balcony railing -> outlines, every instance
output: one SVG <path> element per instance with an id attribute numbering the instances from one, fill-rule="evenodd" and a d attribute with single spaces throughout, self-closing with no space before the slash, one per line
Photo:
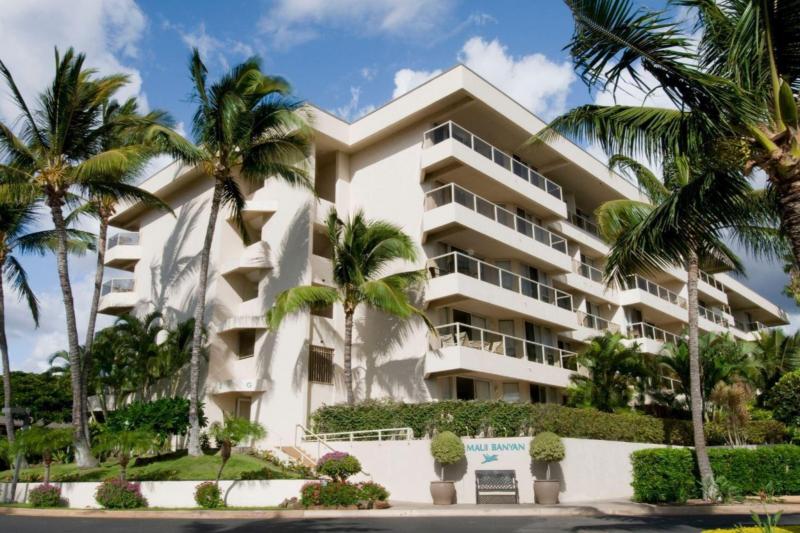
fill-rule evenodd
<path id="1" fill-rule="evenodd" d="M 453 252 L 429 259 L 429 269 L 432 277 L 439 277 L 451 274 L 462 274 L 546 303 L 572 311 L 572 296 L 568 293 L 522 276 L 458 252 Z"/>
<path id="2" fill-rule="evenodd" d="M 567 243 L 565 239 L 522 217 L 483 198 L 456 184 L 451 183 L 430 191 L 426 195 L 426 208 L 431 209 L 453 203 L 458 204 L 531 238 L 562 253 L 567 254 Z"/>
<path id="3" fill-rule="evenodd" d="M 770 329 L 767 325 L 757 321 L 747 323 L 737 319 L 734 322 L 734 326 L 739 330 L 747 333 L 752 332 L 757 332 L 763 330 Z"/>
<path id="4" fill-rule="evenodd" d="M 573 261 L 573 267 L 576 273 L 582 276 L 598 283 L 603 283 L 603 274 L 601 270 L 595 267 L 585 263 L 575 260 L 577 261 Z"/>
<path id="5" fill-rule="evenodd" d="M 139 245 L 139 232 L 121 232 L 113 235 L 109 237 L 107 247 L 109 249 L 122 245 Z"/>
<path id="6" fill-rule="evenodd" d="M 126 293 L 134 291 L 135 284 L 134 279 L 111 279 L 102 284 L 101 291 L 101 296 L 103 296 L 112 293 Z"/>
<path id="7" fill-rule="evenodd" d="M 687 301 L 676 293 L 638 275 L 633 275 L 625 278 L 624 289 L 637 289 L 645 291 L 673 304 L 677 305 L 685 309 L 687 308 Z"/>
<path id="8" fill-rule="evenodd" d="M 699 274 L 700 279 L 706 283 L 714 287 L 718 290 L 724 292 L 725 288 L 723 284 L 711 275 L 701 270 Z"/>
<path id="9" fill-rule="evenodd" d="M 576 353 L 517 337 L 461 323 L 452 323 L 436 327 L 441 347 L 456 346 L 462 346 L 472 348 L 493 354 L 524 359 L 534 362 L 577 371 L 577 362 Z"/>
<path id="10" fill-rule="evenodd" d="M 609 331 L 613 333 L 618 333 L 621 329 L 620 325 L 619 325 L 599 316 L 587 313 L 583 311 L 577 311 L 578 322 L 584 327 L 585 327 L 600 331 Z"/>
<path id="11" fill-rule="evenodd" d="M 557 198 L 563 200 L 561 187 L 528 166 L 505 153 L 463 128 L 450 121 L 426 131 L 423 135 L 423 146 L 432 146 L 451 138 L 459 142 L 513 173 L 518 177 L 526 181 Z"/>
<path id="12" fill-rule="evenodd" d="M 572 224 L 585 231 L 599 238 L 599 231 L 597 226 L 595 222 L 590 218 L 584 215 L 573 212 L 569 212 L 569 219 Z"/>
<path id="13" fill-rule="evenodd" d="M 715 323 L 726 327 L 729 325 L 723 314 L 721 312 L 709 309 L 699 304 L 698 308 L 700 316 Z"/>
<path id="14" fill-rule="evenodd" d="M 665 343 L 677 344 L 680 340 L 680 336 L 643 322 L 639 322 L 628 325 L 628 336 L 634 338 L 645 338 Z"/>

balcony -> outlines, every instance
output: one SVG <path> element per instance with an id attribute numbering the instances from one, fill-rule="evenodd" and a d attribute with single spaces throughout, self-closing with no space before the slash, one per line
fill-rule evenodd
<path id="1" fill-rule="evenodd" d="M 596 223 L 588 217 L 574 212 L 568 212 L 568 220 L 557 220 L 550 223 L 548 226 L 572 240 L 601 255 L 605 256 L 609 254 L 610 250 L 608 245 L 600 236 Z"/>
<path id="2" fill-rule="evenodd" d="M 570 377 L 577 369 L 577 358 L 575 353 L 516 337 L 460 323 L 455 323 L 436 327 L 437 335 L 431 338 L 432 349 L 427 353 L 425 361 L 425 378 L 442 374 L 469 373 L 503 379 L 523 380 L 528 382 L 564 388 L 570 384 Z"/>
<path id="3" fill-rule="evenodd" d="M 264 271 L 272 267 L 269 257 L 269 250 L 266 242 L 260 241 L 245 248 L 241 253 L 239 257 L 235 257 L 224 263 L 221 272 L 223 276 L 243 275 L 252 281 L 261 277 Z"/>
<path id="4" fill-rule="evenodd" d="M 333 268 L 331 259 L 314 254 L 312 254 L 311 257 L 312 283 L 319 285 L 326 285 L 331 286 L 333 283 Z"/>
<path id="5" fill-rule="evenodd" d="M 456 184 L 451 183 L 428 192 L 425 198 L 425 212 L 423 220 L 423 234 L 427 238 L 446 238 L 449 243 L 460 248 L 480 248 L 483 253 L 490 256 L 520 259 L 535 266 L 570 271 L 571 260 L 568 254 L 567 240 L 528 220 L 479 196 Z"/>
<path id="6" fill-rule="evenodd" d="M 602 335 L 606 332 L 617 333 L 623 329 L 620 325 L 602 317 L 579 310 L 576 313 L 579 326 L 577 330 L 565 334 L 570 338 L 582 342 L 587 342 L 597 336 Z"/>
<path id="7" fill-rule="evenodd" d="M 723 284 L 713 276 L 703 271 L 700 270 L 698 280 L 698 290 L 707 298 L 725 305 L 728 303 L 727 293 Z"/>
<path id="8" fill-rule="evenodd" d="M 118 315 L 127 313 L 131 311 L 137 302 L 137 297 L 135 291 L 135 283 L 133 279 L 112 279 L 103 283 L 101 290 L 101 295 L 98 310 L 99 312 L 112 315 Z"/>
<path id="9" fill-rule="evenodd" d="M 429 175 L 441 171 L 446 173 L 453 160 L 478 173 L 470 176 L 461 176 L 467 182 L 462 184 L 477 192 L 493 190 L 499 194 L 505 194 L 509 201 L 524 199 L 531 208 L 545 215 L 566 218 L 567 214 L 561 187 L 528 166 L 452 122 L 447 122 L 423 133 L 422 169 Z"/>
<path id="10" fill-rule="evenodd" d="M 317 198 L 314 207 L 314 224 L 321 228 L 325 228 L 326 226 L 328 215 L 335 206 L 333 202 L 322 198 Z"/>
<path id="11" fill-rule="evenodd" d="M 680 336 L 644 322 L 639 322 L 628 325 L 628 337 L 639 343 L 643 352 L 653 354 L 659 354 L 663 348 L 665 343 L 676 344 L 680 341 Z"/>
<path id="12" fill-rule="evenodd" d="M 139 234 L 136 232 L 120 232 L 109 237 L 105 257 L 104 264 L 108 267 L 132 272 L 137 262 L 141 259 L 142 251 L 139 242 Z"/>
<path id="13" fill-rule="evenodd" d="M 256 329 L 263 330 L 267 328 L 265 316 L 263 315 L 237 315 L 224 320 L 218 330 L 218 333 L 226 333 L 250 329 Z"/>
<path id="14" fill-rule="evenodd" d="M 431 277 L 426 292 L 426 300 L 437 305 L 445 305 L 456 302 L 466 311 L 484 315 L 492 308 L 501 313 L 512 313 L 520 317 L 530 317 L 561 329 L 576 329 L 577 321 L 572 305 L 572 296 L 567 293 L 458 252 L 452 252 L 429 260 L 428 269 Z"/>
<path id="15" fill-rule="evenodd" d="M 728 320 L 725 317 L 721 311 L 713 310 L 700 305 L 698 306 L 699 318 L 699 325 L 701 329 L 718 333 L 726 332 L 729 326 Z"/>
<path id="16" fill-rule="evenodd" d="M 619 305 L 619 295 L 613 288 L 606 285 L 603 278 L 603 272 L 599 269 L 591 265 L 575 260 L 572 261 L 572 272 L 560 275 L 555 278 L 556 281 L 566 286 L 597 298 L 614 305 Z"/>
<path id="17" fill-rule="evenodd" d="M 274 215 L 278 208 L 277 202 L 273 200 L 267 201 L 263 200 L 247 199 L 241 210 L 242 221 L 250 237 L 254 240 L 260 240 L 261 236 L 261 230 L 268 220 Z M 229 220 L 233 222 L 236 220 L 231 213 Z"/>
<path id="18" fill-rule="evenodd" d="M 638 275 L 633 275 L 625 278 L 620 295 L 620 303 L 624 305 L 641 304 L 648 307 L 654 317 L 667 322 L 673 322 L 677 321 L 685 323 L 688 319 L 686 299 L 666 288 Z"/>

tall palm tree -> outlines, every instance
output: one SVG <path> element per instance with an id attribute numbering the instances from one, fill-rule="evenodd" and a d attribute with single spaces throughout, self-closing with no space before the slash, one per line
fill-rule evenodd
<path id="1" fill-rule="evenodd" d="M 800 265 L 800 146 L 798 95 L 800 88 L 800 11 L 795 0 L 677 0 L 673 3 L 691 8 L 697 16 L 698 26 L 688 31 L 683 20 L 671 11 L 656 11 L 633 6 L 630 0 L 565 0 L 574 17 L 574 33 L 568 46 L 578 73 L 589 86 L 610 90 L 627 83 L 647 94 L 660 89 L 674 102 L 676 108 L 616 105 L 586 105 L 577 107 L 551 123 L 551 129 L 580 141 L 600 143 L 606 152 L 657 157 L 676 152 L 691 153 L 716 152 L 719 144 L 725 146 L 726 156 L 748 171 L 757 167 L 765 171 L 775 199 L 772 207 L 779 212 L 796 264 Z M 710 204 L 706 220 L 713 220 L 719 214 Z M 694 39 L 698 32 L 701 36 L 698 46 Z"/>
<path id="2" fill-rule="evenodd" d="M 198 405 L 199 397 L 199 364 L 203 347 L 203 333 L 210 252 L 220 207 L 229 207 L 239 224 L 242 239 L 248 240 L 240 216 L 245 200 L 237 176 L 250 185 L 261 185 L 269 178 L 274 177 L 292 185 L 311 187 L 306 161 L 311 153 L 311 131 L 302 113 L 302 102 L 291 96 L 291 87 L 284 79 L 263 73 L 260 59 L 254 57 L 236 66 L 211 85 L 207 85 L 207 69 L 200 57 L 198 50 L 194 49 L 190 61 L 190 72 L 197 108 L 193 118 L 192 129 L 200 153 L 199 164 L 214 183 L 204 241 L 202 246 L 194 316 L 195 324 L 190 365 L 190 414 L 189 455 L 200 456 Z"/>
<path id="3" fill-rule="evenodd" d="M 76 462 L 81 468 L 96 464 L 86 435 L 82 397 L 81 355 L 68 262 L 68 235 L 64 209 L 73 203 L 76 193 L 87 198 L 99 193 L 115 197 L 119 200 L 139 200 L 139 190 L 109 178 L 141 169 L 152 154 L 151 143 L 102 150 L 101 141 L 110 126 L 103 124 L 101 116 L 103 106 L 129 80 L 125 75 L 98 76 L 84 65 L 85 56 L 69 49 L 63 56 L 55 50 L 55 73 L 52 84 L 40 94 L 35 108 L 29 106 L 5 64 L 0 60 L 0 69 L 20 114 L 18 135 L 9 125 L 0 123 L 0 156 L 5 155 L 10 162 L 0 166 L 8 176 L 8 181 L 0 186 L 0 201 L 40 200 L 48 209 L 54 226 L 58 276 L 64 302 L 73 399 L 73 423 Z M 146 136 L 168 152 L 189 159 L 195 153 L 191 145 L 170 129 L 154 123 Z"/>
<path id="4" fill-rule="evenodd" d="M 628 345 L 624 343 L 625 337 L 618 333 L 607 332 L 603 335 L 595 337 L 578 355 L 578 363 L 589 371 L 591 375 L 573 374 L 571 378 L 573 386 L 570 390 L 570 401 L 574 403 L 608 412 L 628 408 L 636 390 L 641 392 L 650 375 L 649 368 L 644 355 L 640 350 L 638 344 Z"/>
<path id="5" fill-rule="evenodd" d="M 362 211 L 358 211 L 346 222 L 339 218 L 335 209 L 331 209 L 327 219 L 327 231 L 332 251 L 333 279 L 334 287 L 309 285 L 294 287 L 279 294 L 267 315 L 267 322 L 271 330 L 276 330 L 286 316 L 299 312 L 328 307 L 337 303 L 342 306 L 345 317 L 344 346 L 344 365 L 343 372 L 347 403 L 352 405 L 354 401 L 352 378 L 352 335 L 355 313 L 362 304 L 390 315 L 405 319 L 420 317 L 432 330 L 432 325 L 423 311 L 414 305 L 409 298 L 409 292 L 426 279 L 425 270 L 418 270 L 384 275 L 390 263 L 400 260 L 414 263 L 418 258 L 417 249 L 410 237 L 397 226 L 381 220 L 368 220 Z"/>
<path id="6" fill-rule="evenodd" d="M 783 374 L 800 368 L 800 333 L 796 332 L 792 335 L 786 335 L 781 328 L 760 332 L 753 346 L 752 355 L 759 364 L 761 377 L 756 384 L 761 390 L 762 394 L 759 395 L 759 401 L 763 400 L 763 392 L 770 390 L 780 379 Z"/>

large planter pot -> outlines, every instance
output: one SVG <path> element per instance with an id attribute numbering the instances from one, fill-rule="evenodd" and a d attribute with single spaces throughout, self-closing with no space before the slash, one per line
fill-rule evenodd
<path id="1" fill-rule="evenodd" d="M 451 505 L 455 503 L 456 492 L 454 482 L 450 481 L 432 481 L 430 484 L 430 490 L 434 505 Z"/>
<path id="2" fill-rule="evenodd" d="M 548 505 L 559 504 L 558 497 L 560 489 L 560 480 L 534 480 L 534 493 L 535 503 L 540 504 Z"/>

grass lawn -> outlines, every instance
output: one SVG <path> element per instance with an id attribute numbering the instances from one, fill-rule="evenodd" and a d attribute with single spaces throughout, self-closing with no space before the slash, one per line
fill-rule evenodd
<path id="1" fill-rule="evenodd" d="M 205 455 L 199 457 L 181 456 L 183 457 L 166 456 L 162 458 L 147 458 L 146 463 L 140 466 L 133 465 L 128 468 L 128 479 L 134 481 L 177 480 L 211 480 L 215 478 L 221 462 L 219 455 Z M 51 470 L 51 481 L 100 481 L 119 476 L 120 469 L 116 461 L 103 462 L 98 468 L 79 469 L 73 464 L 53 464 Z M 303 477 L 296 473 L 285 470 L 273 464 L 256 457 L 242 454 L 233 454 L 223 472 L 222 479 L 231 480 L 240 479 L 242 473 L 264 469 L 272 470 L 275 479 L 297 479 Z M 40 481 L 43 476 L 43 467 L 36 465 L 21 472 L 20 481 Z M 11 481 L 12 471 L 0 471 L 0 481 Z"/>
<path id="2" fill-rule="evenodd" d="M 752 526 L 738 529 L 734 528 L 724 529 L 704 530 L 703 533 L 761 533 L 765 530 L 759 527 Z M 792 525 L 780 526 L 772 529 L 773 533 L 800 533 L 800 526 L 790 526 Z"/>

